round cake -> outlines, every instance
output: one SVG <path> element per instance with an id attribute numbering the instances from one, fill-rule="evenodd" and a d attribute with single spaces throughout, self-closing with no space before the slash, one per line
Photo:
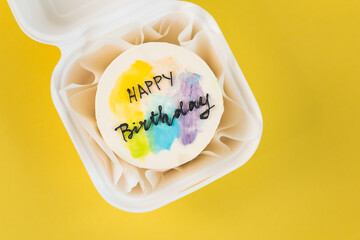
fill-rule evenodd
<path id="1" fill-rule="evenodd" d="M 131 164 L 142 168 L 158 170 L 165 170 L 173 168 L 190 161 L 200 154 L 209 143 L 213 137 L 219 124 L 224 108 L 221 88 L 217 79 L 207 64 L 196 54 L 182 47 L 167 43 L 158 43 L 152 42 L 139 45 L 127 50 L 119 56 L 107 67 L 98 84 L 95 107 L 97 124 L 104 141 L 119 157 Z"/>

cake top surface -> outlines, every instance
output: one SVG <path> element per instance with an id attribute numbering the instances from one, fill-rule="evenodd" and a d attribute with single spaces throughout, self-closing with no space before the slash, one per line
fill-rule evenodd
<path id="1" fill-rule="evenodd" d="M 96 97 L 95 109 L 98 127 L 105 142 L 119 157 L 131 164 L 143 168 L 161 170 L 165 170 L 173 168 L 192 160 L 203 151 L 213 137 L 219 124 L 224 109 L 221 89 L 217 79 L 206 63 L 194 53 L 182 47 L 171 44 L 154 42 L 136 46 L 121 54 L 109 65 L 99 81 Z"/>

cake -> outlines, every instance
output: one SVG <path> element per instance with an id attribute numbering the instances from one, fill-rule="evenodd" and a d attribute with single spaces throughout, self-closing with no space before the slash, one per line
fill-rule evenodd
<path id="1" fill-rule="evenodd" d="M 96 94 L 95 111 L 98 128 L 105 142 L 113 152 L 126 162 L 141 168 L 160 170 L 168 170 L 190 161 L 200 154 L 212 139 L 218 127 L 224 108 L 221 88 L 217 79 L 207 64 L 196 54 L 182 47 L 167 43 L 153 42 L 139 45 L 132 48 L 119 55 L 107 68 L 99 81 Z"/>

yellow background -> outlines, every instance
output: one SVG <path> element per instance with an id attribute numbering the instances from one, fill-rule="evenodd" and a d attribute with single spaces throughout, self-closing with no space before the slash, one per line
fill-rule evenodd
<path id="1" fill-rule="evenodd" d="M 193 2 L 205 8 L 218 22 L 261 108 L 264 121 L 264 130 L 262 140 L 256 153 L 247 164 L 204 188 L 160 209 L 145 214 L 132 214 L 114 208 L 104 201 L 95 189 L 53 105 L 50 95 L 50 80 L 52 71 L 61 56 L 57 47 L 40 44 L 27 37 L 18 27 L 6 2 L 0 2 L 0 71 L 1 75 L 0 96 L 0 239 L 254 239 L 360 239 L 360 107 L 360 0 L 304 0 L 300 1 L 278 0 L 241 0 L 203 1 L 197 0 Z"/>

